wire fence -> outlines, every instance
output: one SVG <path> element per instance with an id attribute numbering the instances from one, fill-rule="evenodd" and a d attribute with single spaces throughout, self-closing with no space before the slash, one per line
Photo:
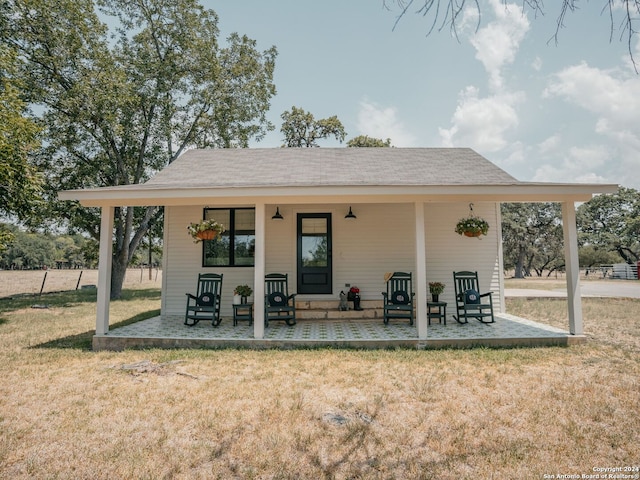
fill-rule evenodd
<path id="1" fill-rule="evenodd" d="M 22 295 L 40 295 L 48 293 L 74 290 L 84 288 L 96 288 L 98 280 L 98 270 L 91 270 L 48 269 L 50 270 L 0 270 L 0 298 Z M 145 268 L 132 268 L 127 270 L 123 286 L 125 288 L 160 288 L 162 281 L 162 270 L 155 268 L 151 269 Z"/>

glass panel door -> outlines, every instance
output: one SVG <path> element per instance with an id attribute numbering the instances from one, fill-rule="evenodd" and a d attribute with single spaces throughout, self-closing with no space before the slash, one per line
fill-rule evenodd
<path id="1" fill-rule="evenodd" d="M 297 293 L 332 293 L 331 243 L 331 214 L 298 214 L 298 252 Z"/>

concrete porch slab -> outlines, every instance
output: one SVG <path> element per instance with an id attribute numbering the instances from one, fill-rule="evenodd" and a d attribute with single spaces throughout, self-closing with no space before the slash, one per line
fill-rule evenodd
<path id="1" fill-rule="evenodd" d="M 209 322 L 201 322 L 193 327 L 185 326 L 181 317 L 157 317 L 113 329 L 105 335 L 93 336 L 93 350 L 121 350 L 131 348 L 225 348 L 230 347 L 253 348 L 298 348 L 321 347 L 352 348 L 392 348 L 397 347 L 423 349 L 434 348 L 466 348 L 474 346 L 502 347 L 561 345 L 571 345 L 586 341 L 585 336 L 576 336 L 559 329 L 507 314 L 500 314 L 492 325 L 473 321 L 463 325 L 453 321 L 445 325 L 433 324 L 428 327 L 426 339 L 418 339 L 416 327 L 404 322 L 384 324 L 381 320 L 361 319 L 319 320 L 299 320 L 295 326 L 288 326 L 281 322 L 271 322 L 263 339 L 253 339 L 253 327 L 244 322 L 234 327 L 232 319 L 224 318 L 219 327 L 213 327 Z"/>

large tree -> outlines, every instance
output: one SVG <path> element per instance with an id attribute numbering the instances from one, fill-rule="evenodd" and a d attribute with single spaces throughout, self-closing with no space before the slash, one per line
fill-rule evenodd
<path id="1" fill-rule="evenodd" d="M 416 13 L 428 19 L 427 35 L 436 30 L 448 29 L 453 35 L 457 37 L 457 29 L 466 21 L 465 14 L 466 10 L 471 9 L 477 13 L 477 27 L 479 27 L 482 17 L 481 6 L 479 0 L 382 0 L 383 6 L 391 10 L 397 7 L 398 14 L 394 28 L 407 13 Z M 591 2 L 590 7 L 597 8 L 599 13 L 610 22 L 611 39 L 617 29 L 620 33 L 620 40 L 627 43 L 629 55 L 635 66 L 634 51 L 634 39 L 638 33 L 637 25 L 640 20 L 640 0 L 602 0 L 602 2 Z M 563 0 L 558 4 L 554 2 L 549 2 L 554 12 L 558 12 L 556 16 L 556 29 L 552 39 L 558 43 L 561 29 L 565 27 L 565 20 L 568 14 L 585 7 L 584 3 L 577 0 Z M 544 0 L 520 0 L 515 3 L 520 4 L 522 13 L 531 10 L 534 16 L 544 16 L 546 12 Z M 506 5 L 514 0 L 501 0 Z"/>
<path id="2" fill-rule="evenodd" d="M 340 143 L 346 138 L 346 133 L 342 124 L 335 115 L 325 119 L 315 119 L 312 114 L 292 105 L 291 111 L 284 111 L 281 116 L 283 122 L 281 130 L 284 136 L 285 147 L 319 147 L 317 140 L 335 137 Z"/>
<path id="3" fill-rule="evenodd" d="M 370 137 L 366 135 L 360 135 L 350 139 L 347 143 L 347 147 L 391 147 L 391 140 L 389 137 L 385 140 L 379 139 L 374 137 Z"/>
<path id="4" fill-rule="evenodd" d="M 15 75 L 16 67 L 16 61 L 15 52 L 0 44 L 0 215 L 13 215 L 22 220 L 28 218 L 37 206 L 41 188 L 41 178 L 34 166 L 29 163 L 29 153 L 38 146 L 37 139 L 38 128 L 31 119 L 27 118 L 27 107 L 20 95 L 22 84 Z"/>
<path id="5" fill-rule="evenodd" d="M 552 272 L 564 266 L 563 239 L 561 212 L 560 205 L 556 203 L 503 203 L 501 207 L 502 220 L 503 254 L 505 267 L 514 269 L 516 278 L 521 278 L 526 275 L 530 275 L 534 270 L 539 277 L 545 271 Z"/>
<path id="6" fill-rule="evenodd" d="M 631 188 L 620 187 L 617 193 L 596 196 L 578 208 L 577 215 L 580 245 L 590 246 L 594 249 L 617 253 L 626 263 L 633 264 L 640 261 L 640 192 Z"/>
<path id="7" fill-rule="evenodd" d="M 233 33 L 224 47 L 218 45 L 217 15 L 212 11 L 204 9 L 194 0 L 97 0 L 101 11 L 100 17 L 92 0 L 13 0 L 8 3 L 11 10 L 0 35 L 2 41 L 16 50 L 23 64 L 19 75 L 24 79 L 31 102 L 41 108 L 46 137 L 46 148 L 40 157 L 51 195 L 62 189 L 125 185 L 143 182 L 190 147 L 247 147 L 250 139 L 260 140 L 273 127 L 265 117 L 274 92 L 273 73 L 276 52 L 274 47 L 262 52 L 257 50 L 255 41 Z M 157 208 L 136 209 L 123 207 L 116 209 L 111 297 L 119 298 L 127 266 L 157 213 Z M 72 228 L 99 238 L 99 212 L 76 205 L 66 205 L 51 212 L 68 220 Z M 111 30 L 101 19 L 108 19 Z"/>

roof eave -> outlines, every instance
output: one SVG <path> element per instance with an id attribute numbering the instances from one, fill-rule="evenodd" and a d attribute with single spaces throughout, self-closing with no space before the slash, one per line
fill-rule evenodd
<path id="1" fill-rule="evenodd" d="M 567 201 L 588 201 L 594 194 L 615 193 L 618 189 L 618 185 L 610 184 L 570 184 L 517 182 L 512 184 L 484 185 L 402 185 L 313 186 L 219 187 L 205 187 L 175 188 L 160 186 L 139 185 L 137 188 L 133 186 L 60 191 L 58 196 L 59 200 L 78 200 L 83 206 L 96 207 L 118 206 L 179 205 L 215 203 L 251 203 L 262 202 L 299 203 L 341 203 L 345 201 L 366 203 L 376 201 L 395 202 L 416 201 L 420 198 L 424 201 L 450 201 L 463 200 L 508 202 Z"/>

